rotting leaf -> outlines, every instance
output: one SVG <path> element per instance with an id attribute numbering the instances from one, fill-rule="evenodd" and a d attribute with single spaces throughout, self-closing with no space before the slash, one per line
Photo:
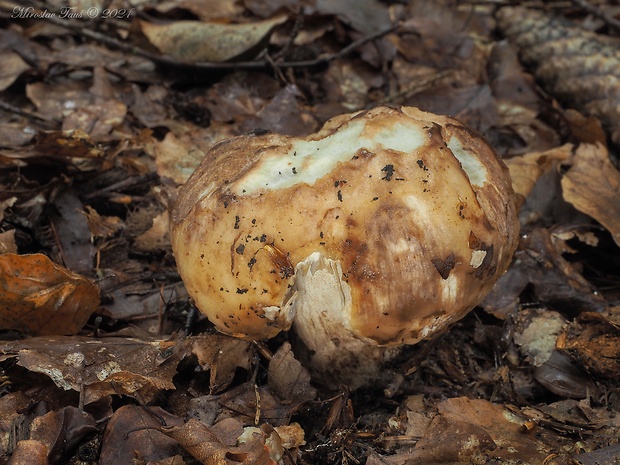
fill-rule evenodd
<path id="1" fill-rule="evenodd" d="M 56 208 L 56 212 L 51 215 L 51 221 L 55 229 L 62 252 L 63 263 L 73 271 L 87 275 L 92 274 L 93 264 L 93 258 L 95 255 L 95 248 L 91 239 L 91 233 L 87 220 L 82 212 L 84 207 L 79 198 L 69 188 L 60 192 L 53 200 L 53 204 Z"/>
<path id="2" fill-rule="evenodd" d="M 175 388 L 172 378 L 176 373 L 177 365 L 184 353 L 184 346 L 168 340 L 143 341 L 129 338 L 41 337 L 0 344 L 0 354 L 16 357 L 19 365 L 31 371 L 45 374 L 51 378 L 58 387 L 67 390 L 84 391 L 84 404 L 90 403 L 112 394 L 123 394 L 139 398 L 142 402 L 148 402 L 163 390 Z"/>
<path id="3" fill-rule="evenodd" d="M 149 407 L 148 410 L 142 407 L 131 405 L 127 405 L 118 409 L 109 421 L 103 436 L 99 465 L 110 465 L 140 463 L 151 463 L 177 455 L 179 451 L 178 443 L 159 430 L 164 426 L 171 427 L 177 427 L 182 424 L 182 420 L 158 407 Z"/>
<path id="4" fill-rule="evenodd" d="M 611 163 L 607 150 L 601 145 L 581 144 L 572 159 L 572 165 L 561 181 L 564 199 L 577 209 L 593 218 L 603 225 L 611 234 L 616 244 L 620 246 L 620 191 L 620 173 Z"/>
<path id="5" fill-rule="evenodd" d="M 275 461 L 270 457 L 270 452 L 265 442 L 268 436 L 263 430 L 249 441 L 238 446 L 230 447 L 225 445 L 206 425 L 191 418 L 183 427 L 163 428 L 163 432 L 178 442 L 183 448 L 204 465 L 237 465 L 242 463 L 246 465 L 276 465 Z"/>
<path id="6" fill-rule="evenodd" d="M 290 343 L 285 342 L 274 355 L 270 361 L 268 369 L 268 375 L 269 385 L 280 399 L 297 404 L 301 402 L 313 400 L 316 396 L 316 391 L 310 384 L 311 378 L 308 371 L 295 357 L 291 349 Z"/>
<path id="7" fill-rule="evenodd" d="M 191 352 L 197 356 L 198 363 L 203 370 L 210 370 L 210 383 L 209 390 L 211 394 L 220 392 L 229 386 L 235 375 L 237 367 L 243 369 L 249 372 L 252 365 L 254 355 L 253 346 L 249 342 L 227 336 L 216 334 L 196 336 L 186 340 L 186 344 L 190 347 Z"/>
<path id="8" fill-rule="evenodd" d="M 8 253 L 0 256 L 0 328 L 17 330 L 34 335 L 74 334 L 82 328 L 90 316 L 99 307 L 99 288 L 91 281 L 78 274 L 52 262 L 49 258 L 42 254 L 22 255 Z"/>
<path id="9" fill-rule="evenodd" d="M 248 51 L 261 42 L 275 26 L 281 24 L 287 20 L 287 16 L 281 15 L 267 20 L 244 24 L 227 24 L 192 21 L 178 21 L 164 26 L 143 21 L 138 22 L 142 31 L 151 43 L 163 53 L 178 59 L 191 62 L 223 62 L 234 58 Z"/>
<path id="10" fill-rule="evenodd" d="M 34 419 L 30 428 L 30 439 L 36 440 L 45 445 L 50 463 L 55 463 L 59 462 L 64 454 L 70 451 L 87 435 L 92 434 L 97 432 L 95 420 L 91 415 L 72 406 L 68 406 L 58 411 L 51 411 Z"/>
<path id="11" fill-rule="evenodd" d="M 604 377 L 608 379 L 616 379 L 620 370 L 620 327 L 603 314 L 588 312 L 580 315 L 575 322 L 571 323 L 560 337 L 557 344 L 560 351 L 567 354 L 579 364 L 583 366 L 591 375 Z"/>

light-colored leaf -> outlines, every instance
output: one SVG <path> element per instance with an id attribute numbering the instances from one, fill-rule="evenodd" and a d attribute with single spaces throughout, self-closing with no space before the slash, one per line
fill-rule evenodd
<path id="1" fill-rule="evenodd" d="M 80 330 L 99 305 L 99 288 L 92 281 L 53 262 L 43 254 L 21 255 L 7 253 L 0 256 L 0 329 L 14 329 L 34 335 L 73 334 Z"/>
<path id="2" fill-rule="evenodd" d="M 563 177 L 561 181 L 564 199 L 571 204 L 578 210 L 588 215 L 603 225 L 611 234 L 616 244 L 620 246 L 620 173 L 609 160 L 608 152 L 603 145 L 581 144 L 574 155 L 572 167 Z"/>
<path id="3" fill-rule="evenodd" d="M 267 20 L 244 24 L 226 24 L 195 21 L 179 21 L 164 25 L 149 23 L 144 21 L 140 23 L 142 31 L 151 43 L 162 53 L 180 60 L 192 62 L 224 62 L 240 55 L 260 43 L 274 27 L 286 21 L 287 16 L 281 15 Z"/>

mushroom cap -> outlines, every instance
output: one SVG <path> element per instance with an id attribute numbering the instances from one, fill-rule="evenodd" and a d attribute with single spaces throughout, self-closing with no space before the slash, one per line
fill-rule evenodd
<path id="1" fill-rule="evenodd" d="M 509 265 L 518 240 L 518 223 L 513 192 L 506 167 L 481 136 L 454 120 L 408 107 L 382 106 L 330 119 L 319 132 L 302 138 L 274 134 L 244 135 L 217 144 L 181 189 L 173 211 L 171 237 L 179 272 L 197 307 L 224 333 L 250 339 L 269 338 L 290 327 L 294 319 L 316 326 L 299 328 L 305 343 L 317 330 L 330 333 L 325 339 L 337 347 L 340 339 L 334 331 L 346 331 L 346 337 L 381 346 L 412 344 L 446 328 L 478 304 Z"/>

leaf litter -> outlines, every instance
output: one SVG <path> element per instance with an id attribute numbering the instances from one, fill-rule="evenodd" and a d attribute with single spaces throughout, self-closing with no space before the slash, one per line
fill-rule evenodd
<path id="1" fill-rule="evenodd" d="M 618 173 L 617 78 L 618 9 L 613 2 L 503 2 L 501 10 L 492 2 L 243 0 L 238 2 L 182 1 L 134 6 L 124 2 L 91 2 L 98 18 L 62 17 L 58 3 L 0 6 L 0 322 L 0 463 L 307 464 L 521 463 L 584 464 L 617 462 L 620 402 L 617 378 L 620 316 Z M 439 338 L 412 347 L 391 365 L 389 385 L 355 392 L 327 392 L 313 381 L 283 334 L 270 341 L 247 342 L 220 335 L 192 307 L 175 268 L 168 235 L 168 212 L 177 190 L 215 142 L 247 132 L 269 130 L 291 135 L 311 134 L 329 117 L 386 103 L 404 104 L 456 117 L 484 135 L 508 164 L 520 206 L 521 242 L 513 264 L 481 306 Z M 564 58 L 577 43 L 589 51 L 583 68 Z M 585 93 L 608 96 L 588 104 Z M 528 24 L 537 24 L 536 36 L 527 31 Z"/>

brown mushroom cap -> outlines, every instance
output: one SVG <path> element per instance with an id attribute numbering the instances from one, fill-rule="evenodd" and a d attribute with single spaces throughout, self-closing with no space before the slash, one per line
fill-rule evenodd
<path id="1" fill-rule="evenodd" d="M 223 332 L 243 338 L 267 338 L 289 328 L 294 320 L 303 341 L 313 350 L 339 345 L 343 330 L 347 338 L 385 346 L 417 343 L 462 317 L 481 301 L 509 264 L 518 240 L 518 222 L 508 169 L 480 136 L 453 119 L 406 107 L 379 106 L 371 110 L 339 116 L 329 120 L 319 132 L 302 139 L 274 134 L 242 136 L 217 144 L 181 190 L 173 212 L 172 243 L 180 273 L 198 308 Z"/>

